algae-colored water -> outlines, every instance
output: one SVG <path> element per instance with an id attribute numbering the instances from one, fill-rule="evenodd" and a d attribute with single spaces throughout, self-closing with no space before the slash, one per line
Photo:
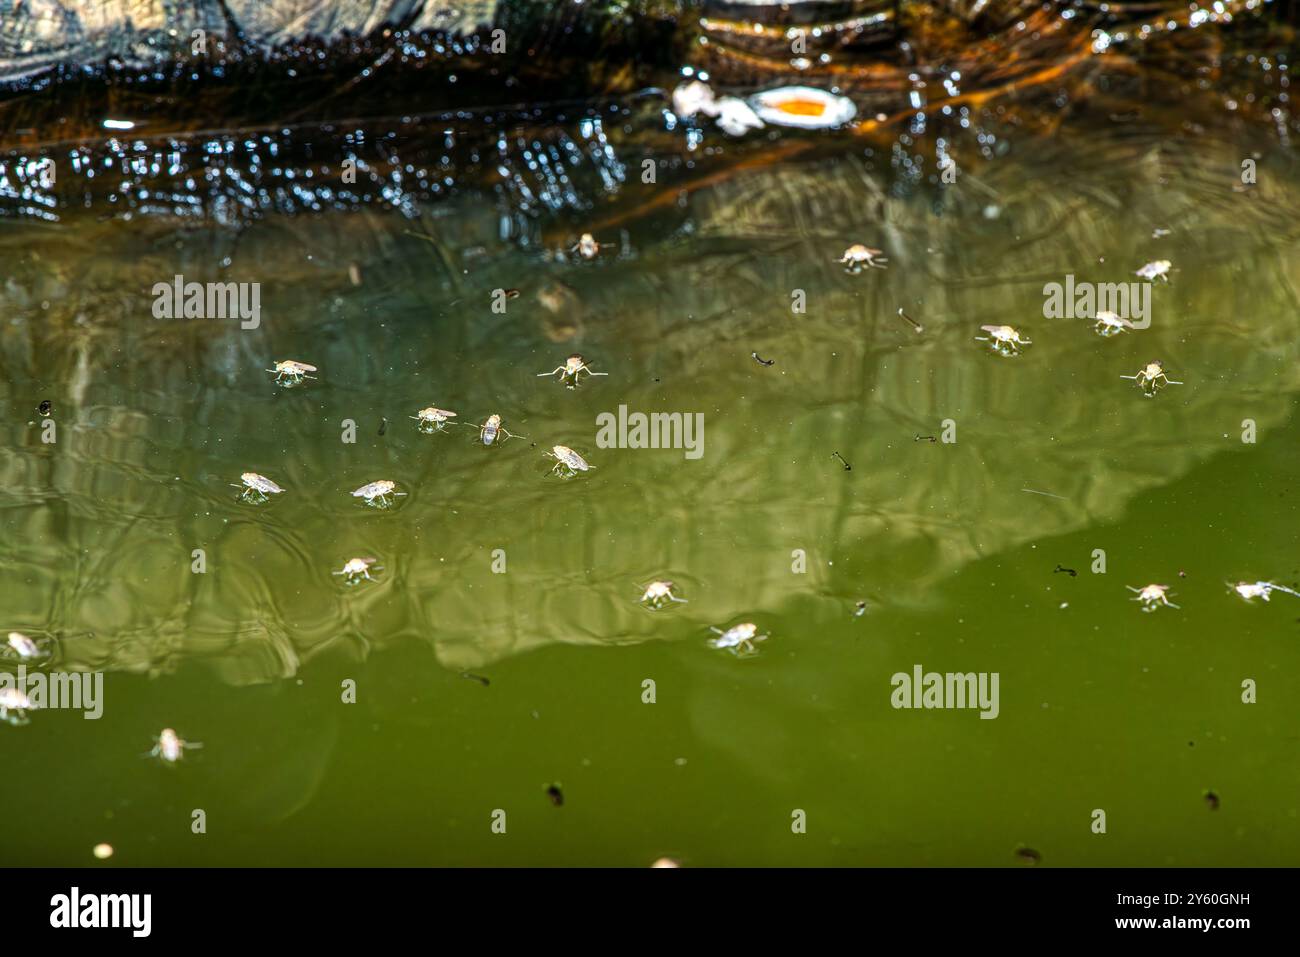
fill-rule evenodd
<path id="1" fill-rule="evenodd" d="M 744 147 L 709 130 L 693 143 L 639 102 L 575 109 L 485 135 L 489 121 L 430 118 L 347 134 L 347 148 L 386 166 L 373 195 L 337 203 L 340 130 L 229 133 L 172 143 L 129 139 L 90 146 L 58 205 L 15 199 L 0 237 L 5 273 L 0 331 L 0 627 L 45 639 L 53 670 L 104 673 L 103 717 L 45 708 L 0 735 L 8 798 L 0 839 L 7 864 L 85 864 L 99 841 L 114 845 L 112 864 L 583 864 L 1008 865 L 1028 846 L 1048 865 L 1284 865 L 1298 860 L 1300 598 L 1242 601 L 1227 583 L 1264 580 L 1295 588 L 1300 320 L 1295 224 L 1300 168 L 1276 132 L 1223 118 L 1180 129 L 1178 103 L 1148 105 L 1144 117 L 1089 115 L 1045 136 L 1004 129 L 963 154 L 956 183 L 944 183 L 907 133 L 890 150 L 850 134 L 770 134 Z M 1087 319 L 1044 319 L 1046 283 L 1132 281 L 1143 263 L 1168 259 L 1170 280 L 1151 285 L 1150 327 L 1102 338 Z M 190 281 L 260 283 L 260 321 L 155 319 L 153 286 L 180 274 Z M 924 671 L 998 673 L 999 711 L 893 708 L 891 677 Z M 702 415 L 700 451 L 601 447 L 596 417 L 620 410 Z M 710 630 L 746 622 L 771 635 L 751 657 L 709 647 Z M 203 744 L 173 767 L 142 757 L 164 726 Z M 539 376 L 578 350 L 599 373 L 574 389 Z M 884 250 L 888 267 L 849 275 L 835 260 L 855 241 Z M 366 508 L 348 492 L 382 477 L 406 493 L 389 509 Z M 576 449 L 596 468 L 562 480 L 543 453 L 556 443 Z M 1177 382 L 1152 397 L 1124 378 L 1157 358 Z M 316 378 L 286 389 L 264 370 L 285 357 L 317 365 Z M 684 602 L 653 612 L 636 600 L 648 581 L 671 578 Z M 1002 357 L 975 337 L 1007 322 L 1033 344 Z M 250 470 L 286 489 L 258 506 L 230 486 Z M 429 404 L 458 412 L 459 426 L 427 435 L 409 417 Z M 1127 587 L 1166 583 L 1176 606 L 1145 613 Z M 356 555 L 378 559 L 374 580 L 350 586 L 333 573 Z M 516 438 L 485 448 L 472 426 L 496 412 Z M 607 247 L 591 262 L 564 251 L 588 228 Z M 662 180 L 641 182 L 641 156 L 655 157 Z"/>

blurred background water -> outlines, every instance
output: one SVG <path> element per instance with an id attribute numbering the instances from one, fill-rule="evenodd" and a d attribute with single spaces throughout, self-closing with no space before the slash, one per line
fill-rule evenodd
<path id="1" fill-rule="evenodd" d="M 585 100 L 216 128 L 27 137 L 5 157 L 0 242 L 0 627 L 51 639 L 55 669 L 105 672 L 104 718 L 50 710 L 0 734 L 11 794 L 0 843 L 9 864 L 81 864 L 102 840 L 127 864 L 646 864 L 665 855 L 689 864 L 1017 865 L 1029 846 L 1049 865 L 1279 865 L 1296 863 L 1300 599 L 1243 603 L 1226 583 L 1265 580 L 1296 587 L 1298 179 L 1282 54 L 1256 52 L 1291 33 L 1278 26 L 1251 52 L 1225 56 L 1217 38 L 1153 51 L 1150 63 L 1099 53 L 1080 68 L 1003 89 L 992 61 L 985 83 L 928 108 L 889 83 L 857 96 L 859 125 L 835 132 L 761 131 L 739 139 L 666 112 L 676 68 L 631 91 Z M 1152 289 L 1151 328 L 1103 339 L 1087 319 L 1043 319 L 1044 283 L 1129 281 L 1143 264 L 1164 258 L 1174 269 Z M 890 677 L 925 670 L 1000 673 L 1000 715 L 892 709 Z M 179 273 L 188 281 L 260 282 L 262 322 L 154 319 L 152 286 Z M 703 414 L 704 452 L 598 448 L 596 416 L 619 409 Z M 471 427 L 424 435 L 408 417 L 431 404 L 474 424 L 497 412 L 517 438 L 487 449 Z M 708 648 L 709 629 L 748 621 L 772 635 L 750 659 Z M 205 744 L 172 769 L 139 758 L 164 726 Z M 975 339 L 982 325 L 1004 322 L 1034 341 L 1018 358 L 999 357 Z M 538 376 L 577 350 L 601 373 L 574 390 Z M 1122 378 L 1157 357 L 1180 382 L 1150 399 Z M 409 493 L 390 510 L 365 509 L 347 492 L 382 477 Z M 241 472 L 264 473 L 287 490 L 262 507 L 236 501 Z M 597 468 L 567 482 L 548 474 L 551 445 L 575 447 Z M 855 241 L 885 250 L 889 267 L 849 275 L 835 260 Z M 638 585 L 670 578 L 688 603 L 653 612 L 637 605 Z M 1144 615 L 1125 586 L 1167 583 L 1179 608 Z M 318 365 L 318 378 L 286 390 L 264 370 L 285 357 Z M 376 581 L 349 587 L 331 573 L 359 554 L 379 559 Z M 569 251 L 583 231 L 606 247 L 590 262 Z M 49 399 L 58 441 L 43 443 L 39 402 Z M 59 178 L 44 185 L 34 165 L 51 155 Z M 956 183 L 942 182 L 937 156 L 958 162 Z M 191 809 L 207 811 L 208 833 L 191 834 Z M 1258 704 L 1241 703 L 1243 680 L 1258 682 Z M 506 810 L 507 834 L 491 833 L 492 810 Z M 1066 63 L 1065 38 L 1038 65 Z M 1089 830 L 1097 807 L 1109 816 L 1105 836 Z M 791 833 L 793 810 L 807 812 L 807 834 Z M 495 289 L 519 292 L 493 311 Z"/>

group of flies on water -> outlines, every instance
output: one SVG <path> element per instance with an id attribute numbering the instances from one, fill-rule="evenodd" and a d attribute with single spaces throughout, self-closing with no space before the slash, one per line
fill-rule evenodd
<path id="1" fill-rule="evenodd" d="M 1004 356 L 1017 356 L 1022 346 L 1032 345 L 1032 341 L 1024 337 L 1011 325 L 984 325 L 979 328 L 988 335 L 974 337 L 976 341 L 989 342 L 993 351 Z M 838 262 L 845 265 L 846 272 L 856 274 L 867 268 L 887 268 L 883 251 L 855 243 L 846 250 Z M 1132 375 L 1121 375 L 1121 378 L 1135 381 L 1147 397 L 1152 397 L 1164 386 L 1185 384 L 1169 378 L 1160 360 L 1154 360 Z M 1141 603 L 1143 611 L 1154 611 L 1162 607 L 1179 608 L 1168 599 L 1170 585 L 1150 584 L 1140 588 L 1128 587 L 1136 596 L 1133 600 Z M 1230 588 L 1248 602 L 1258 597 L 1268 602 L 1271 593 L 1276 591 L 1300 597 L 1300 592 L 1275 583 L 1259 581 L 1230 584 Z M 1094 329 L 1104 339 L 1135 327 L 1131 321 L 1109 310 L 1096 313 Z M 1160 280 L 1167 282 L 1173 264 L 1168 260 L 1157 260 L 1141 266 L 1134 274 L 1149 281 Z M 897 312 L 919 332 L 923 328 L 900 308 Z M 851 468 L 838 452 L 833 452 L 848 472 Z M 865 603 L 859 601 L 855 615 L 859 616 L 865 611 Z M 916 435 L 915 441 L 935 441 L 934 437 Z M 1075 576 L 1076 572 L 1058 565 L 1056 571 L 1063 571 Z"/>
<path id="2" fill-rule="evenodd" d="M 754 653 L 756 642 L 764 641 L 769 635 L 759 634 L 756 624 L 745 622 L 726 629 L 711 627 L 716 636 L 707 643 L 714 648 L 728 650 L 738 655 Z M 538 373 L 537 377 L 555 377 L 570 388 L 575 388 L 583 376 L 605 376 L 609 373 L 594 371 L 583 356 L 575 353 L 549 372 Z M 249 472 L 241 474 L 241 500 L 259 504 L 284 491 L 277 483 L 257 473 Z M 279 360 L 266 372 L 274 373 L 276 383 L 292 387 L 315 377 L 316 366 L 297 360 Z M 593 468 L 580 454 L 565 446 L 556 445 L 547 455 L 556 461 L 551 473 L 569 478 Z M 350 585 L 375 580 L 370 573 L 383 569 L 375 557 L 357 557 L 347 560 L 342 568 L 331 573 Z M 673 594 L 674 582 L 656 579 L 642 589 L 640 603 L 653 611 L 687 600 Z M 445 430 L 459 414 L 454 411 L 430 405 L 410 417 L 422 432 L 431 433 Z M 380 479 L 350 493 L 376 508 L 390 505 L 389 497 L 407 494 L 395 491 L 395 482 Z M 479 436 L 484 446 L 492 446 L 499 436 L 527 438 L 513 435 L 502 426 L 501 416 L 494 413 L 479 428 Z M 599 252 L 599 244 L 587 233 L 573 249 L 585 258 L 591 258 Z"/>
<path id="3" fill-rule="evenodd" d="M 994 353 L 1009 357 L 1018 355 L 1024 346 L 1032 345 L 1032 340 L 1023 337 L 1019 330 L 1008 324 L 982 325 L 979 330 L 986 334 L 974 337 L 976 341 L 987 342 Z M 888 259 L 884 257 L 883 251 L 860 244 L 854 244 L 847 248 L 837 262 L 845 265 L 845 271 L 853 275 L 870 268 L 887 268 Z M 1184 384 L 1168 378 L 1161 361 L 1153 360 L 1133 375 L 1122 375 L 1121 378 L 1135 380 L 1146 397 L 1153 397 L 1163 386 Z M 1116 312 L 1103 310 L 1096 313 L 1094 330 L 1105 339 L 1135 327 L 1131 320 L 1121 317 Z M 1172 263 L 1168 260 L 1158 260 L 1145 264 L 1134 274 L 1151 282 L 1157 279 L 1167 282 Z M 923 327 L 900 307 L 897 314 L 920 333 Z"/>
<path id="4" fill-rule="evenodd" d="M 1032 344 L 1032 340 L 1023 337 L 1015 327 L 1005 324 L 980 326 L 980 331 L 986 334 L 975 337 L 976 341 L 987 342 L 995 353 L 1008 357 L 1020 355 L 1021 348 Z M 888 260 L 880 249 L 855 244 L 848 247 L 837 262 L 844 264 L 846 273 L 857 274 L 864 269 L 887 268 Z M 1160 388 L 1167 385 L 1180 385 L 1184 383 L 1168 379 L 1160 360 L 1153 360 L 1135 374 L 1120 377 L 1136 381 L 1146 397 L 1153 397 Z M 1094 330 L 1105 339 L 1136 327 L 1129 319 L 1121 317 L 1116 312 L 1103 310 L 1096 313 Z M 1151 282 L 1157 279 L 1167 282 L 1172 263 L 1168 260 L 1158 260 L 1145 264 L 1134 274 Z M 923 332 L 923 327 L 900 307 L 897 314 L 910 324 L 917 333 Z"/>
<path id="5" fill-rule="evenodd" d="M 710 647 L 728 650 L 738 655 L 754 653 L 756 643 L 766 639 L 754 623 L 745 622 L 726 629 L 710 628 L 717 636 L 708 640 Z M 556 377 L 571 388 L 577 385 L 581 375 L 602 376 L 608 373 L 593 371 L 581 354 L 574 354 L 550 372 L 538 373 L 538 377 Z M 688 601 L 673 594 L 674 582 L 656 579 L 642 589 L 640 603 L 653 610 Z M 593 467 L 580 454 L 565 446 L 556 445 L 548 455 L 557 461 L 552 471 L 568 478 Z M 376 558 L 351 558 L 334 575 L 343 577 L 346 583 L 355 584 L 365 580 L 374 581 L 369 571 L 381 569 Z M 285 491 L 275 483 L 256 473 L 244 473 L 242 499 L 258 496 L 254 501 L 265 501 L 268 494 L 277 494 Z M 451 424 L 456 412 L 430 406 L 412 416 L 422 431 L 436 432 Z M 276 382 L 282 382 L 286 377 L 295 386 L 317 369 L 313 366 L 294 360 L 283 360 L 275 363 Z M 396 494 L 392 481 L 373 482 L 354 491 L 352 495 L 364 498 L 367 504 L 388 505 L 386 495 Z M 483 445 L 492 445 L 499 433 L 515 438 L 501 426 L 501 417 L 493 413 L 479 429 Z"/>
<path id="6" fill-rule="evenodd" d="M 0 657 L 17 660 L 23 664 L 38 665 L 48 664 L 55 657 L 55 642 L 52 637 L 34 638 L 16 631 L 10 631 L 4 644 L 0 649 Z M 23 690 L 15 686 L 0 687 L 0 720 L 15 726 L 28 723 L 28 713 L 38 707 Z M 202 748 L 202 743 L 182 740 L 173 729 L 164 728 L 156 740 L 152 749 L 142 756 L 156 758 L 167 764 L 174 764 L 181 759 L 185 750 Z"/>
<path id="7" fill-rule="evenodd" d="M 755 645 L 770 637 L 750 621 L 722 629 L 710 626 L 709 646 L 743 656 L 756 652 Z M 0 655 L 26 662 L 45 662 L 53 656 L 52 639 L 35 639 L 16 631 L 9 633 Z M 982 325 L 977 341 L 989 342 L 993 351 L 1004 356 L 1018 355 L 1022 347 L 1033 344 L 1010 325 Z M 172 728 L 164 728 L 147 755 L 171 766 L 179 762 L 187 749 L 202 748 L 201 743 L 184 741 Z M 252 471 L 241 474 L 239 500 L 259 504 L 286 491 L 271 479 Z M 0 690 L 0 720 L 13 724 L 25 723 L 33 703 L 22 690 L 8 686 Z M 888 268 L 883 251 L 855 243 L 838 259 L 854 275 L 865 269 Z M 582 375 L 603 376 L 608 373 L 594 371 L 583 356 L 575 353 L 549 372 L 538 373 L 537 377 L 556 377 L 569 388 L 576 388 Z M 382 479 L 361 486 L 349 493 L 371 507 L 387 508 L 393 499 L 403 495 L 392 480 Z M 287 358 L 276 362 L 271 370 L 277 384 L 293 388 L 316 376 L 317 366 Z M 578 452 L 560 444 L 545 454 L 556 461 L 551 473 L 568 479 L 594 468 Z M 675 595 L 673 581 L 654 580 L 642 589 L 639 603 L 653 611 L 688 600 Z M 1154 396 L 1162 386 L 1183 384 L 1168 378 L 1161 362 L 1153 360 L 1134 374 L 1121 377 L 1135 381 L 1146 396 Z M 1259 598 L 1267 602 L 1274 591 L 1300 597 L 1299 591 L 1269 581 L 1228 583 L 1230 588 L 1247 602 Z M 1127 586 L 1145 611 L 1180 607 L 1169 600 L 1170 586 L 1151 583 L 1141 588 Z M 355 557 L 332 574 L 351 584 L 374 580 L 370 572 L 383 570 L 375 557 Z M 440 432 L 452 424 L 458 413 L 430 405 L 411 416 L 422 433 Z M 500 414 L 492 413 L 478 428 L 478 439 L 486 447 L 516 436 L 504 428 Z M 1106 338 L 1135 327 L 1130 321 L 1110 312 L 1098 312 L 1094 331 Z M 1162 259 L 1145 265 L 1135 273 L 1142 278 L 1167 280 L 1171 262 Z M 571 249 L 585 260 L 599 255 L 602 245 L 586 232 Z M 558 806 L 564 799 L 554 784 L 547 793 Z M 868 610 L 866 601 L 857 601 L 853 617 L 860 617 Z M 923 327 L 899 308 L 899 315 L 920 332 Z M 773 365 L 755 352 L 752 357 L 763 366 Z M 49 400 L 41 403 L 41 414 L 50 414 Z M 465 674 L 486 685 L 486 678 Z M 837 453 L 847 472 L 852 467 Z M 387 428 L 385 418 L 379 434 Z"/>
<path id="8" fill-rule="evenodd" d="M 255 472 L 241 473 L 241 483 L 233 486 L 241 489 L 240 500 L 258 504 L 266 502 L 271 495 L 282 494 L 285 490 L 273 480 Z M 565 445 L 555 445 L 546 455 L 556 462 L 551 472 L 566 479 L 595 468 L 579 453 Z M 277 360 L 273 369 L 265 370 L 274 374 L 276 383 L 292 387 L 300 385 L 307 379 L 316 379 L 317 366 L 294 359 Z M 351 492 L 352 496 L 362 500 L 366 506 L 385 508 L 392 504 L 392 499 L 408 493 L 396 491 L 396 483 L 391 480 L 383 479 L 366 484 Z M 584 372 L 587 376 L 603 376 L 609 373 L 594 371 L 581 354 L 574 354 L 550 372 L 539 373 L 538 377 L 558 376 L 558 380 L 570 388 L 575 388 Z M 457 412 L 429 405 L 410 417 L 422 432 L 431 433 L 443 431 L 449 426 L 466 424 L 451 421 L 459 416 Z M 481 424 L 476 426 L 481 444 L 490 447 L 511 438 L 527 438 L 506 430 L 500 414 L 493 413 Z M 343 573 L 352 581 L 363 577 L 360 571 L 349 571 L 346 566 Z M 380 430 L 381 436 L 386 430 L 386 418 Z"/>

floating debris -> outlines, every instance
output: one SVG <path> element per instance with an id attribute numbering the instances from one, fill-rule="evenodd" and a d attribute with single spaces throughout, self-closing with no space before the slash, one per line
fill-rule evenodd
<path id="1" fill-rule="evenodd" d="M 689 119 L 700 113 L 710 116 L 716 116 L 719 110 L 714 92 L 707 84 L 699 80 L 693 80 L 677 87 L 673 92 L 671 98 L 673 113 L 680 118 Z"/>
<path id="2" fill-rule="evenodd" d="M 679 862 L 674 859 L 666 857 L 662 857 L 657 859 L 651 864 L 651 868 L 679 868 L 680 866 Z"/>
<path id="3" fill-rule="evenodd" d="M 553 806 L 560 807 L 564 805 L 564 796 L 559 783 L 550 784 L 546 789 L 546 793 Z"/>
<path id="4" fill-rule="evenodd" d="M 1066 573 L 1072 577 L 1077 577 L 1077 571 L 1063 566 L 1058 563 L 1053 573 Z"/>
<path id="5" fill-rule="evenodd" d="M 671 97 L 674 114 L 683 119 L 690 119 L 700 114 L 715 118 L 717 125 L 730 135 L 740 136 L 752 129 L 762 128 L 764 124 L 752 107 L 743 100 L 736 97 L 717 98 L 713 90 L 705 83 L 699 80 L 694 80 L 676 87 Z"/>
<path id="6" fill-rule="evenodd" d="M 1137 595 L 1132 600 L 1141 602 L 1143 606 L 1142 610 L 1148 612 L 1156 610 L 1162 606 L 1178 609 L 1180 606 L 1172 603 L 1168 600 L 1167 593 L 1170 586 L 1155 584 L 1150 584 L 1139 589 L 1131 586 L 1125 586 Z"/>
<path id="7" fill-rule="evenodd" d="M 1033 494 L 1059 499 L 1065 501 L 1069 501 L 1063 496 L 1052 493 L 1026 488 L 1022 488 L 1021 491 Z"/>
<path id="8" fill-rule="evenodd" d="M 867 602 L 863 600 L 856 601 L 855 610 L 853 614 L 856 619 L 864 616 L 867 610 Z"/>
<path id="9" fill-rule="evenodd" d="M 750 106 L 745 101 L 735 97 L 725 97 L 717 102 L 717 124 L 723 131 L 733 136 L 741 136 L 750 130 L 762 128 L 764 123 Z"/>
<path id="10" fill-rule="evenodd" d="M 898 310 L 898 315 L 912 325 L 915 332 L 920 333 L 923 331 L 922 325 L 913 319 L 900 307 Z"/>
<path id="11" fill-rule="evenodd" d="M 708 640 L 709 646 L 716 649 L 729 649 L 734 654 L 753 654 L 756 650 L 754 643 L 768 639 L 770 635 L 765 633 L 761 635 L 756 634 L 757 626 L 752 623 L 744 623 L 733 626 L 725 631 L 711 626 L 710 630 L 716 633 L 719 637 Z"/>
<path id="12" fill-rule="evenodd" d="M 99 843 L 92 848 L 92 853 L 95 858 L 99 860 L 106 860 L 112 857 L 114 853 L 114 849 L 112 845 L 107 843 Z"/>
<path id="13" fill-rule="evenodd" d="M 558 280 L 552 280 L 538 289 L 535 295 L 537 301 L 546 312 L 543 323 L 543 332 L 549 341 L 557 343 L 571 341 L 581 330 L 585 307 L 575 290 Z"/>
<path id="14" fill-rule="evenodd" d="M 232 483 L 231 487 L 241 488 L 245 489 L 238 498 L 242 501 L 253 501 L 259 503 L 267 501 L 270 494 L 282 494 L 285 490 L 273 481 L 255 472 L 246 472 L 241 474 L 241 486 Z"/>
<path id="15" fill-rule="evenodd" d="M 755 350 L 750 354 L 760 365 L 767 366 L 775 365 L 775 360 L 765 360 L 760 357 Z"/>
<path id="16" fill-rule="evenodd" d="M 852 467 L 843 457 L 841 454 L 836 451 L 833 451 L 832 455 L 837 458 L 842 462 L 845 471 L 851 471 Z"/>
<path id="17" fill-rule="evenodd" d="M 370 569 L 380 570 L 384 567 L 376 564 L 377 558 L 353 558 L 348 560 L 341 570 L 332 572 L 336 576 L 345 576 L 346 584 L 355 584 L 363 579 L 373 581 L 372 577 L 369 573 Z"/>
<path id="18" fill-rule="evenodd" d="M 478 683 L 487 688 L 490 684 L 490 679 L 484 676 L 478 675 L 465 671 L 460 673 L 460 677 L 478 682 Z"/>
<path id="19" fill-rule="evenodd" d="M 1203 796 L 1208 809 L 1214 811 L 1219 809 L 1220 805 L 1220 799 L 1216 792 L 1207 789 Z"/>
<path id="20" fill-rule="evenodd" d="M 759 93 L 749 99 L 759 119 L 772 125 L 810 129 L 824 129 L 838 127 L 852 119 L 858 110 L 852 100 L 816 88 L 804 86 L 789 86 Z"/>
<path id="21" fill-rule="evenodd" d="M 38 407 L 38 411 L 40 415 L 47 417 L 52 414 L 52 404 L 51 400 L 46 399 L 41 401 Z"/>

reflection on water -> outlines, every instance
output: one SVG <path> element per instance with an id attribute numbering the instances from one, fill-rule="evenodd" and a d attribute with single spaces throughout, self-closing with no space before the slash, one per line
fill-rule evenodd
<path id="1" fill-rule="evenodd" d="M 587 263 L 523 242 L 500 221 L 516 197 L 465 192 L 429 208 L 259 219 L 234 232 L 158 218 L 22 234 L 6 291 L 6 399 L 15 417 L 4 458 L 7 568 L 27 585 L 7 596 L 9 617 L 33 630 L 65 635 L 64 654 L 75 665 L 157 671 L 193 655 L 239 683 L 292 676 L 317 649 L 342 640 L 370 650 L 408 637 L 431 643 L 447 668 L 472 668 L 545 644 L 681 639 L 742 609 L 775 608 L 815 592 L 828 609 L 853 604 L 862 579 L 834 571 L 836 555 L 872 556 L 871 587 L 904 605 L 932 602 L 931 588 L 968 561 L 1119 516 L 1132 497 L 1172 480 L 1219 451 L 1246 414 L 1265 432 L 1286 420 L 1297 383 L 1294 237 L 1294 181 L 1279 170 L 1245 194 L 1231 190 L 1241 149 L 1203 137 L 1181 150 L 1129 128 L 1019 144 L 1014 157 L 966 171 L 961 190 L 922 184 L 903 192 L 893 161 L 849 149 L 814 161 L 758 166 L 693 193 L 684 207 L 611 231 L 614 249 Z M 1122 282 L 1157 257 L 1174 261 L 1173 281 L 1154 288 L 1152 329 L 1103 340 L 1086 320 L 1042 320 L 1046 282 Z M 149 287 L 170 276 L 262 283 L 262 328 L 245 331 L 236 322 L 153 319 Z M 706 455 L 595 448 L 596 415 L 618 409 L 703 413 Z M 635 585 L 667 571 L 702 582 L 725 555 L 728 584 L 667 625 L 627 600 Z M 457 411 L 465 424 L 499 413 L 519 439 L 485 449 L 469 427 L 424 435 L 408 417 L 431 403 Z M 1148 403 L 1119 379 L 1155 357 L 1190 385 Z M 973 341 L 981 325 L 1006 322 L 1035 340 L 1018 361 L 1000 361 Z M 572 390 L 537 376 L 576 348 L 609 374 Z M 576 447 L 598 468 L 575 484 L 548 482 L 544 448 Z M 287 491 L 263 508 L 241 504 L 229 486 L 245 470 L 269 476 Z M 381 476 L 412 492 L 390 511 L 359 509 L 350 491 Z M 890 268 L 849 276 L 835 260 L 854 239 L 887 249 Z M 387 574 L 355 589 L 329 575 L 357 555 L 379 556 Z M 288 390 L 263 371 L 280 356 L 318 365 L 318 379 Z M 782 558 L 804 538 L 820 543 L 825 565 L 801 580 Z M 52 398 L 59 442 L 40 442 L 35 404 Z M 494 288 L 520 288 L 503 315 L 492 309 Z M 937 433 L 953 420 L 955 445 L 914 441 Z M 206 550 L 208 574 L 190 574 L 192 548 Z M 490 571 L 495 548 L 509 555 L 508 575 Z M 919 335 L 896 315 L 902 306 L 924 326 Z M 576 323 L 556 346 L 556 316 Z M 807 312 L 792 313 L 793 291 L 803 290 Z"/>
<path id="2" fill-rule="evenodd" d="M 1288 148 L 1283 59 L 1224 67 L 1224 81 L 1258 92 L 1248 108 L 1226 111 L 1214 92 L 1170 102 L 1117 58 L 1070 79 L 1077 102 L 1046 80 L 1031 103 L 1011 93 L 877 122 L 830 134 L 763 133 L 741 141 L 665 116 L 662 90 L 576 107 L 98 140 L 7 157 L 0 339 L 0 627 L 55 638 L 60 668 L 106 670 L 123 711 L 166 713 L 206 747 L 177 788 L 214 788 L 244 821 L 302 821 L 275 860 L 312 860 L 313 837 L 355 813 L 337 776 L 393 776 L 370 846 L 346 842 L 331 860 L 375 861 L 433 794 L 445 832 L 409 842 L 414 860 L 503 862 L 459 829 L 499 787 L 525 803 L 564 766 L 566 806 L 589 831 L 536 830 L 526 860 L 636 863 L 683 850 L 698 863 L 790 860 L 789 848 L 757 826 L 758 815 L 808 803 L 802 782 L 825 785 L 818 820 L 839 820 L 836 843 L 797 852 L 799 862 L 1002 863 L 1018 839 L 1078 862 L 1099 853 L 1046 826 L 1089 785 L 1129 799 L 1156 772 L 1170 779 L 1160 798 L 1204 786 L 1185 737 L 1243 794 L 1254 772 L 1215 751 L 1226 734 L 1254 735 L 1247 718 L 1190 704 L 1234 692 L 1239 673 L 1295 673 L 1286 614 L 1235 618 L 1221 579 L 1295 581 L 1287 516 L 1298 351 L 1297 168 Z M 959 727 L 898 721 L 887 705 L 887 675 L 915 663 L 1006 672 L 1002 717 Z M 1090 321 L 1042 318 L 1048 282 L 1128 282 L 1145 262 L 1171 260 L 1170 282 L 1153 286 L 1151 327 L 1103 339 Z M 152 287 L 177 275 L 194 282 L 261 283 L 261 322 L 154 319 Z M 597 416 L 620 410 L 703 415 L 703 456 L 598 445 Z M 112 766 L 128 733 L 75 729 L 98 744 L 88 768 L 137 796 L 118 810 L 148 836 L 137 769 Z M 751 661 L 707 648 L 708 631 L 748 621 L 773 635 Z M 1174 579 L 1186 616 L 1138 614 L 1123 586 Z M 585 806 L 632 807 L 651 780 L 663 796 L 643 827 L 581 817 Z M 361 674 L 372 740 L 339 714 L 336 680 Z M 1011 360 L 974 341 L 982 325 L 1014 324 L 1033 343 Z M 1182 385 L 1148 399 L 1122 378 L 1157 358 Z M 601 373 L 572 389 L 543 374 L 577 350 Z M 362 507 L 350 492 L 381 478 L 410 493 L 386 510 Z M 837 260 L 853 242 L 885 250 L 889 267 L 849 274 Z M 39 763 L 39 747 L 74 729 L 38 714 L 19 759 Z M 572 447 L 596 467 L 567 482 L 551 475 L 553 445 Z M 651 580 L 670 579 L 687 602 L 652 612 L 636 600 Z M 285 490 L 262 505 L 238 501 L 241 473 L 264 474 Z M 316 365 L 315 378 L 287 389 L 265 370 L 286 357 Z M 1200 843 L 1221 864 L 1262 848 L 1253 836 Z M 655 719 L 619 709 L 634 706 L 647 673 L 664 689 Z M 430 405 L 457 412 L 457 424 L 429 433 L 409 418 Z M 485 447 L 475 426 L 495 413 L 516 438 Z M 1289 725 L 1278 718 L 1256 753 L 1279 762 Z M 707 810 L 739 780 L 756 800 L 740 809 Z M 383 567 L 355 585 L 334 573 L 355 556 Z M 24 860 L 74 859 L 77 849 L 24 847 Z M 588 262 L 569 248 L 589 230 L 605 249 Z M 1129 746 L 1095 767 L 1097 732 Z M 1110 553 L 1112 574 L 1084 575 L 1097 547 Z M 858 784 L 868 782 L 881 819 L 863 819 Z M 48 186 L 32 165 L 53 150 L 59 174 Z M 952 799 L 984 815 L 984 829 L 962 825 Z M 1150 838 L 1162 863 L 1185 830 Z M 940 179 L 937 155 L 958 162 L 956 183 Z M 1259 450 L 1240 441 L 1246 419 L 1259 431 Z M 1256 161 L 1258 182 L 1242 184 L 1242 160 Z M 1294 823 L 1271 854 L 1295 849 Z M 191 859 L 171 846 L 142 858 Z M 75 785 L 73 770 L 39 767 Z"/>

